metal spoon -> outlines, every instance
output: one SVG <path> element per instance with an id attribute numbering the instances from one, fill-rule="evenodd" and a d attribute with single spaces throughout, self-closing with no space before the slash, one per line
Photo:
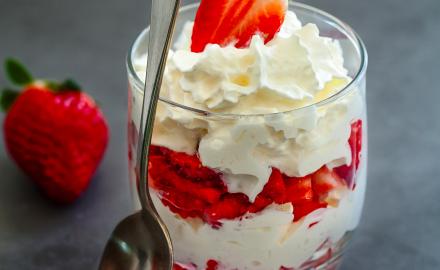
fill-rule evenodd
<path id="1" fill-rule="evenodd" d="M 141 119 L 136 170 L 139 187 L 139 196 L 142 208 L 140 211 L 126 218 L 118 224 L 106 246 L 98 269 L 105 270 L 129 270 L 133 269 L 152 270 L 172 270 L 173 264 L 172 243 L 167 229 L 153 205 L 148 188 L 148 157 L 158 99 L 164 70 L 179 7 L 180 0 L 152 0 L 151 25 L 148 52 L 148 59 Z"/>

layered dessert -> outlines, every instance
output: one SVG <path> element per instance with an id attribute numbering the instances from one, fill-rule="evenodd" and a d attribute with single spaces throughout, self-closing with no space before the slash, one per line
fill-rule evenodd
<path id="1" fill-rule="evenodd" d="M 358 224 L 362 207 L 366 181 L 365 109 L 362 88 L 346 89 L 353 79 L 344 65 L 343 49 L 338 41 L 321 35 L 317 25 L 302 23 L 284 0 L 226 1 L 202 0 L 194 22 L 187 21 L 169 55 L 161 92 L 162 101 L 158 105 L 149 163 L 149 183 L 155 206 L 170 231 L 175 253 L 175 269 L 257 269 L 266 270 L 289 269 L 314 269 L 337 260 L 346 239 Z M 132 137 L 136 134 L 142 92 L 133 88 L 130 99 Z M 138 78 L 145 78 L 146 54 L 132 59 Z"/>

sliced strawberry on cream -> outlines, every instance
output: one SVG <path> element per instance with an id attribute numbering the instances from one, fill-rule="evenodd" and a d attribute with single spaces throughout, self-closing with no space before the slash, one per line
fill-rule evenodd
<path id="1" fill-rule="evenodd" d="M 283 0 L 249 0 L 245 1 L 239 0 L 202 0 L 196 16 L 193 30 L 191 50 L 194 52 L 202 52 L 207 44 L 217 44 L 221 46 L 226 46 L 233 43 L 237 48 L 246 47 L 249 43 L 253 35 L 257 34 L 261 35 L 266 42 L 270 41 L 279 30 L 283 22 L 287 8 L 287 1 Z"/>

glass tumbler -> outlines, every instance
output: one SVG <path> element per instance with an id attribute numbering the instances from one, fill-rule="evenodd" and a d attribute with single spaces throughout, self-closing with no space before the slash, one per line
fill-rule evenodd
<path id="1" fill-rule="evenodd" d="M 346 24 L 329 14 L 307 5 L 293 2 L 289 6 L 303 24 L 312 23 L 318 26 L 321 35 L 338 41 L 344 58 L 344 65 L 352 81 L 335 93 L 317 101 L 308 103 L 291 110 L 278 113 L 256 114 L 228 114 L 202 110 L 186 106 L 165 98 L 159 100 L 149 164 L 149 186 L 156 209 L 168 227 L 173 242 L 175 259 L 175 269 L 255 269 L 267 270 L 290 269 L 337 269 L 347 243 L 360 221 L 366 185 L 367 157 L 367 127 L 365 93 L 367 55 L 364 45 L 355 32 Z M 146 53 L 149 33 L 147 28 L 137 38 L 130 50 L 127 61 L 129 85 L 129 109 L 128 126 L 130 179 L 135 207 L 139 208 L 134 170 L 137 150 L 137 139 L 143 95 L 143 76 L 138 67 L 146 64 Z M 187 21 L 193 21 L 199 4 L 195 3 L 181 7 L 176 27 L 176 40 Z M 249 167 L 267 175 L 265 181 L 258 181 L 248 173 Z M 331 88 L 338 80 L 325 87 Z"/>

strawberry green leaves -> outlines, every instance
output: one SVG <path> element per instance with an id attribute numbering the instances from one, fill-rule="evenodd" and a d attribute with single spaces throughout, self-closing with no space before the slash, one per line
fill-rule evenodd
<path id="1" fill-rule="evenodd" d="M 78 83 L 71 79 L 67 79 L 62 82 L 61 83 L 56 81 L 50 80 L 45 80 L 43 81 L 47 87 L 51 90 L 55 92 L 68 91 L 81 91 L 81 88 Z"/>
<path id="2" fill-rule="evenodd" d="M 8 58 L 5 62 L 5 67 L 6 73 L 11 82 L 16 85 L 20 86 L 24 86 L 29 84 L 33 82 L 34 80 L 32 76 L 28 70 L 18 61 L 12 58 Z"/>
<path id="3" fill-rule="evenodd" d="M 5 59 L 4 65 L 7 76 L 12 83 L 18 86 L 25 86 L 31 84 L 34 80 L 32 76 L 28 70 L 17 60 L 12 58 Z M 0 93 L 0 109 L 6 112 L 12 105 L 16 99 L 20 95 L 20 91 L 9 88 L 4 88 Z"/>
<path id="4" fill-rule="evenodd" d="M 78 83 L 71 79 L 66 79 L 66 80 L 62 82 L 59 86 L 58 90 L 61 91 L 66 91 L 64 90 L 73 91 L 80 91 L 81 89 L 81 88 Z"/>
<path id="5" fill-rule="evenodd" d="M 2 111 L 6 112 L 11 106 L 16 99 L 20 94 L 18 91 L 7 88 L 5 88 L 0 94 L 0 107 Z"/>
<path id="6" fill-rule="evenodd" d="M 13 58 L 7 58 L 4 63 L 5 72 L 7 77 L 11 83 L 23 89 L 20 90 L 26 90 L 30 86 L 34 84 L 41 84 L 45 86 L 48 90 L 55 92 L 68 91 L 66 92 L 75 91 L 80 91 L 80 87 L 75 81 L 71 79 L 67 79 L 61 82 L 43 79 L 36 80 L 23 64 L 17 60 Z M 13 89 L 9 87 L 0 92 L 0 109 L 6 112 L 12 105 L 16 99 L 20 94 L 21 91 Z"/>

